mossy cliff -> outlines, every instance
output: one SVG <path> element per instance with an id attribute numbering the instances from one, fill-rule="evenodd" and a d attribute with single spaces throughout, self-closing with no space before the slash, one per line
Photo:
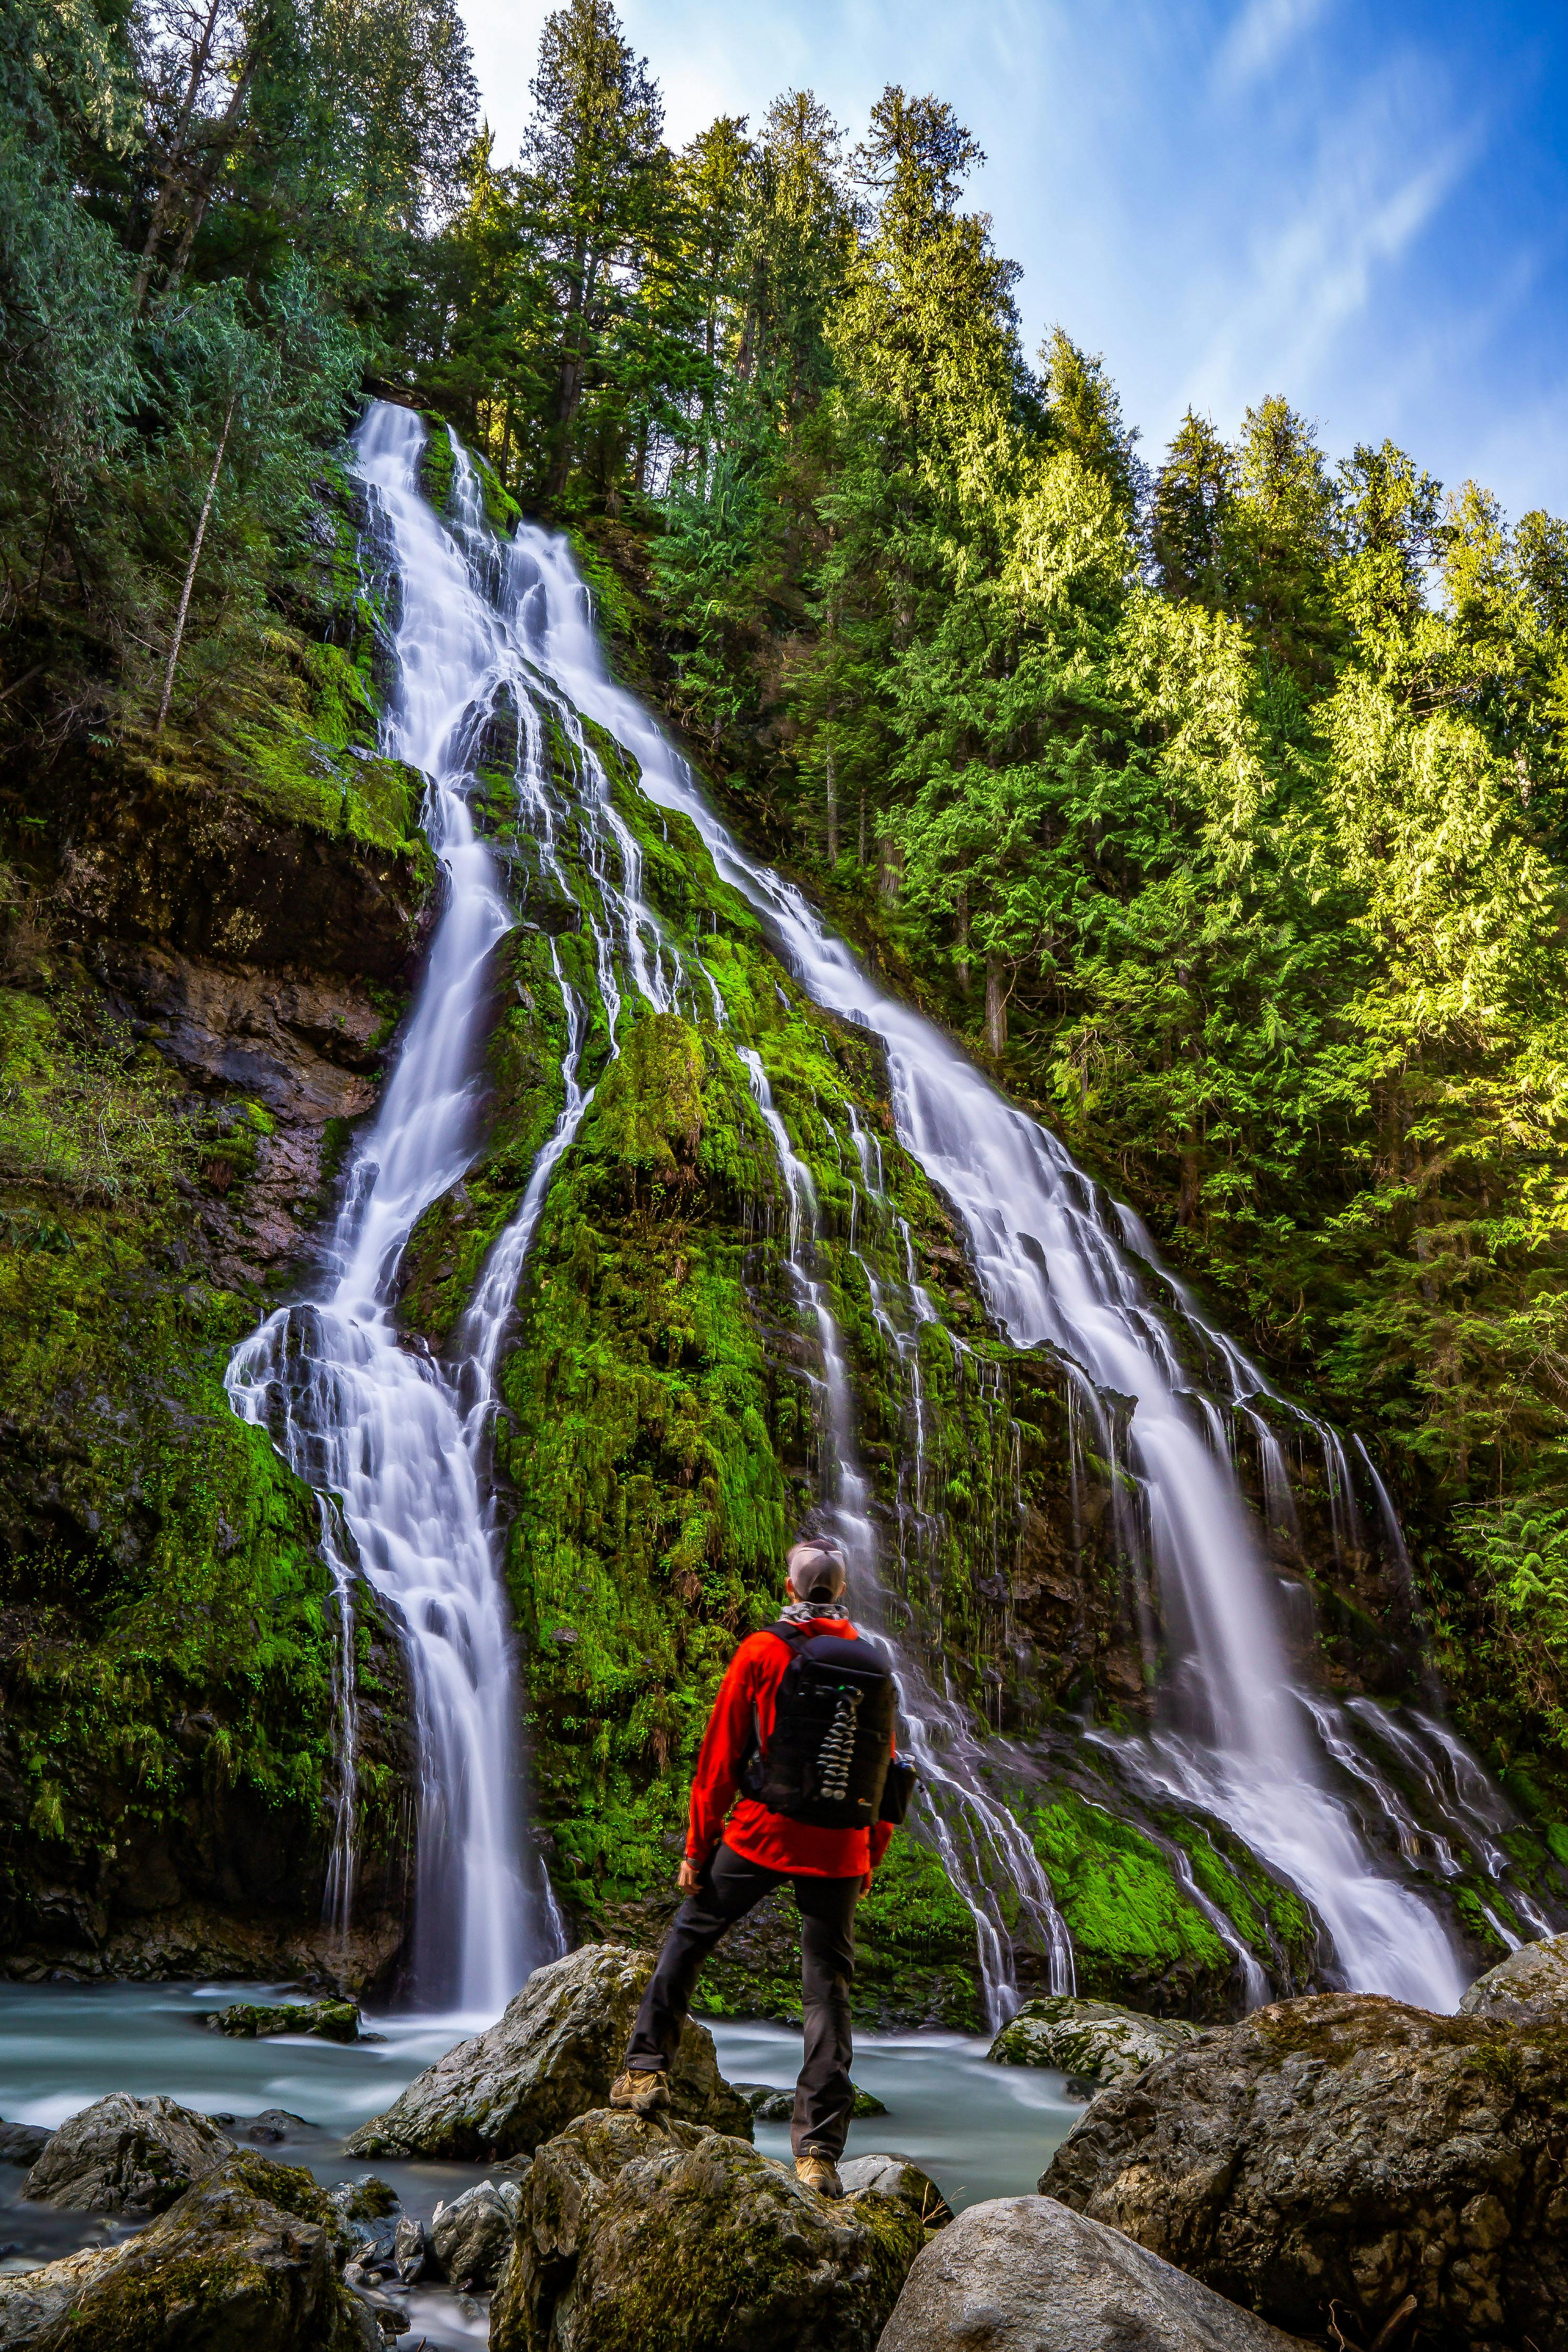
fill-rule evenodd
<path id="1" fill-rule="evenodd" d="M 339 477 L 322 486 L 331 524 L 301 634 L 274 677 L 255 681 L 253 717 L 195 738 L 85 735 L 62 746 L 13 740 L 0 772 L 0 1814 L 5 1828 L 0 1935 L 12 1970 L 320 1972 L 319 1913 L 332 1792 L 335 1614 L 318 1541 L 319 1501 L 229 1410 L 221 1380 L 232 1344 L 303 1270 L 351 1123 L 366 1109 L 417 962 L 433 870 L 417 826 L 419 780 L 374 753 L 379 624 L 355 554 L 364 515 Z M 331 1963 L 361 1978 L 385 1965 L 401 1935 L 406 1699 L 396 1645 L 366 1595 L 359 1633 L 364 1695 L 364 1900 L 353 1948 Z"/>

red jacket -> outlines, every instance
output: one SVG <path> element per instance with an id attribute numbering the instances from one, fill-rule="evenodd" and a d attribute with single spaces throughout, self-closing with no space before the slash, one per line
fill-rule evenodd
<path id="1" fill-rule="evenodd" d="M 805 1823 L 775 1812 L 751 1798 L 738 1795 L 741 1773 L 749 1748 L 754 1706 L 758 1729 L 764 1748 L 773 1734 L 777 1687 L 792 1659 L 789 1647 L 768 1631 L 748 1635 L 735 1654 L 716 1698 L 699 1756 L 690 1798 L 687 1856 L 701 1871 L 722 1842 L 741 1856 L 774 1871 L 827 1877 L 863 1876 L 881 1861 L 892 1834 L 891 1825 L 880 1822 L 871 1827 L 831 1828 Z M 858 1638 L 846 1620 L 813 1619 L 810 1632 Z"/>

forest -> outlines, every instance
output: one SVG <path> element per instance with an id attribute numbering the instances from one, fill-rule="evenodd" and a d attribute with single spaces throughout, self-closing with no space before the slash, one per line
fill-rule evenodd
<path id="1" fill-rule="evenodd" d="M 605 0 L 574 0 L 547 21 L 522 153 L 498 158 L 451 0 L 16 0 L 5 13 L 0 200 L 0 730 L 30 764 L 111 740 L 233 751 L 264 713 L 308 715 L 327 690 L 310 615 L 319 475 L 370 388 L 449 417 L 526 510 L 572 530 L 631 673 L 650 680 L 749 836 L 805 882 L 878 962 L 1142 1212 L 1164 1251 L 1292 1391 L 1368 1431 L 1406 1510 L 1437 1664 L 1479 1693 L 1496 1740 L 1568 1755 L 1561 1676 L 1568 1652 L 1568 525 L 1539 509 L 1510 520 L 1482 484 L 1442 485 L 1392 443 L 1331 452 L 1283 389 L 1260 388 L 1234 440 L 1190 413 L 1166 451 L 1145 450 L 1102 360 L 1058 325 L 1036 354 L 1022 347 L 1013 267 L 964 194 L 980 152 L 943 100 L 889 87 L 858 130 L 799 89 L 671 148 L 656 78 Z M 61 1154 L 98 1156 L 108 1185 L 158 1182 L 162 1114 L 112 1038 L 81 1040 L 45 1108 L 11 1076 L 3 1113 L 6 1177 L 47 1184 Z M 30 935 L 26 854 L 0 874 L 13 943 Z"/>

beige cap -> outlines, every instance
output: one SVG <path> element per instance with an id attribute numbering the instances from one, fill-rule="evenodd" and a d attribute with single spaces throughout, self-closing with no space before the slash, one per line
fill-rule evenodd
<path id="1" fill-rule="evenodd" d="M 788 1553 L 786 1565 L 789 1584 L 799 1599 L 840 1598 L 846 1589 L 847 1569 L 844 1554 L 837 1544 L 827 1538 L 812 1538 L 795 1544 Z"/>

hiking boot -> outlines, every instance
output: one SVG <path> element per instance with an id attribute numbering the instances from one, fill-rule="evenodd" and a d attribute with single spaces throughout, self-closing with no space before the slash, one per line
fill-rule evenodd
<path id="1" fill-rule="evenodd" d="M 821 2149 L 808 2148 L 796 2157 L 795 2168 L 797 2179 L 823 2197 L 834 2200 L 841 2199 L 844 2192 L 835 2159 Z"/>
<path id="2" fill-rule="evenodd" d="M 647 2118 L 669 2108 L 670 2102 L 668 2070 L 633 2070 L 621 2072 L 613 2084 L 609 2095 L 609 2104 L 614 2108 L 628 2110 Z"/>

